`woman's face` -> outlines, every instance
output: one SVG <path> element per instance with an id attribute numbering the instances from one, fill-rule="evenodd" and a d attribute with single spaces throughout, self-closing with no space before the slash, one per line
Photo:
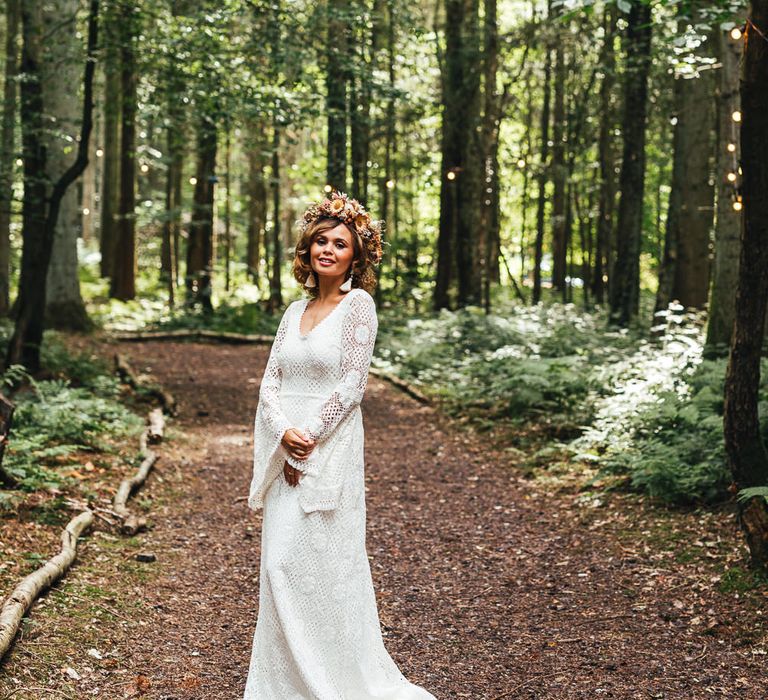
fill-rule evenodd
<path id="1" fill-rule="evenodd" d="M 310 250 L 310 261 L 312 269 L 319 275 L 340 276 L 345 276 L 354 258 L 354 247 L 351 233 L 345 225 L 340 223 L 335 228 L 322 232 L 314 237 Z"/>

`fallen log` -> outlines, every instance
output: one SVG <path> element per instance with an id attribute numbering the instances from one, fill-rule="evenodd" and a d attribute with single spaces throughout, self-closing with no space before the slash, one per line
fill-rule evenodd
<path id="1" fill-rule="evenodd" d="M 62 551 L 20 582 L 6 600 L 0 612 L 0 660 L 4 656 L 12 644 L 24 615 L 41 591 L 49 587 L 69 569 L 76 556 L 78 539 L 82 532 L 93 523 L 93 511 L 85 510 L 69 521 L 62 534 Z"/>
<path id="2" fill-rule="evenodd" d="M 149 444 L 156 444 L 161 442 L 163 438 L 165 422 L 162 409 L 156 408 L 149 413 L 148 420 L 147 436 Z"/>
<path id="3" fill-rule="evenodd" d="M 202 339 L 225 343 L 238 344 L 249 344 L 256 343 L 269 344 L 273 342 L 274 336 L 262 334 L 245 334 L 230 332 L 221 332 L 202 329 L 196 330 L 179 329 L 181 330 L 157 331 L 127 332 L 113 333 L 109 335 L 110 339 L 122 342 L 141 342 L 159 340 L 198 340 Z"/>
<path id="4" fill-rule="evenodd" d="M 170 415 L 175 415 L 177 407 L 176 401 L 173 395 L 158 384 L 143 382 L 138 377 L 125 356 L 118 353 L 114 358 L 116 371 L 123 381 L 136 390 L 142 390 L 157 398 L 166 413 Z"/>
<path id="5" fill-rule="evenodd" d="M 132 493 L 145 482 L 152 468 L 159 458 L 157 454 L 148 447 L 150 436 L 149 426 L 141 435 L 140 442 L 139 456 L 142 457 L 142 461 L 135 474 L 122 480 L 114 497 L 112 510 L 123 520 L 121 529 L 124 534 L 133 535 L 146 528 L 146 518 L 132 514 L 127 507 L 127 502 Z"/>
<path id="6" fill-rule="evenodd" d="M 414 386 L 405 380 L 397 376 L 382 370 L 372 367 L 369 372 L 377 377 L 390 383 L 419 402 L 425 405 L 432 405 L 432 399 L 424 394 Z"/>

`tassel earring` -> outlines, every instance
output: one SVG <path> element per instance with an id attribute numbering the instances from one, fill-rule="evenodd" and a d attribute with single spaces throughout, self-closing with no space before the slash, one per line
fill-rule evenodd
<path id="1" fill-rule="evenodd" d="M 345 292 L 349 292 L 352 288 L 352 275 L 350 272 L 350 274 L 346 281 L 340 285 L 339 290 Z"/>
<path id="2" fill-rule="evenodd" d="M 314 288 L 316 285 L 316 281 L 314 275 L 312 271 L 310 271 L 304 284 L 304 287 L 309 288 Z"/>

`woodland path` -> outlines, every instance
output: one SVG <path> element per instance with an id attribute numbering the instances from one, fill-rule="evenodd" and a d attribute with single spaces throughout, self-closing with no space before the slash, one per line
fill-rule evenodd
<path id="1" fill-rule="evenodd" d="M 443 700 L 615 698 L 764 698 L 764 659 L 742 633 L 754 611 L 742 608 L 730 598 L 695 583 L 707 573 L 660 557 L 651 548 L 622 545 L 611 534 L 604 511 L 575 506 L 573 496 L 547 498 L 523 479 L 508 457 L 499 456 L 477 436 L 461 428 L 372 376 L 363 405 L 365 419 L 368 526 L 367 542 L 386 645 L 405 674 Z M 178 463 L 160 462 L 157 475 L 184 474 L 168 496 L 167 478 L 146 487 L 156 503 L 150 515 L 155 526 L 144 536 L 144 548 L 158 555 L 159 576 L 141 591 L 146 615 L 121 652 L 125 676 L 134 678 L 129 698 L 239 700 L 242 696 L 257 610 L 260 515 L 249 510 L 244 500 L 250 478 L 252 422 L 268 348 L 154 342 L 120 346 L 138 370 L 150 372 L 178 397 L 181 411 L 172 425 L 187 435 L 173 442 Z M 702 538 L 717 537 L 715 524 L 700 523 Z"/>

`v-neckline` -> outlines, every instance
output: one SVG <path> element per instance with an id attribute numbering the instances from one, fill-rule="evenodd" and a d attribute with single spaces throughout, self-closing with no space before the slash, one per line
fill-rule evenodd
<path id="1" fill-rule="evenodd" d="M 333 308 L 330 312 L 329 312 L 309 330 L 306 334 L 302 334 L 301 329 L 301 322 L 311 300 L 312 299 L 306 299 L 302 310 L 299 315 L 297 329 L 297 333 L 300 339 L 307 339 L 319 327 L 328 319 L 332 316 L 351 294 L 352 290 L 349 291 Z"/>

